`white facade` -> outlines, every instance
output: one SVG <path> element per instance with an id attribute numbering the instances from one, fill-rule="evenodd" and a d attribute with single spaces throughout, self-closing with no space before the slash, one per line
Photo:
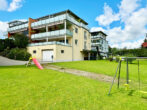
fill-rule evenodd
<path id="1" fill-rule="evenodd" d="M 91 48 L 93 51 L 97 51 L 96 48 L 98 46 L 100 53 L 102 56 L 107 57 L 108 55 L 109 49 L 108 40 L 107 42 L 106 37 L 107 35 L 101 31 L 96 31 L 98 32 L 91 32 Z"/>

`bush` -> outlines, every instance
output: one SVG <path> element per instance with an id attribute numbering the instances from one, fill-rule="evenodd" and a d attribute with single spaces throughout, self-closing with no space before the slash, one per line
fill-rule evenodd
<path id="1" fill-rule="evenodd" d="M 10 51 L 9 48 L 5 48 L 7 49 L 3 49 L 5 50 L 1 52 L 0 55 L 6 57 L 8 56 L 6 55 L 8 55 Z"/>
<path id="2" fill-rule="evenodd" d="M 13 48 L 15 49 L 11 49 L 10 52 L 9 52 L 7 57 L 11 59 L 20 60 L 26 61 L 29 60 L 29 59 L 31 55 L 32 54 L 28 53 L 26 49 Z"/>

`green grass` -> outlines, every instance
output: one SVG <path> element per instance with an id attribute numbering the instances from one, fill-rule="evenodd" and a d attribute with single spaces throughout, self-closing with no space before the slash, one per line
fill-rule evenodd
<path id="1" fill-rule="evenodd" d="M 99 60 L 95 61 L 84 61 L 68 62 L 54 63 L 52 64 L 60 66 L 62 67 L 75 69 L 82 70 L 90 72 L 92 72 L 100 74 L 104 74 L 112 76 L 114 76 L 118 63 L 117 63 L 114 61 L 112 62 L 104 60 Z M 138 79 L 138 68 L 137 61 L 134 61 L 133 64 L 129 64 L 129 68 L 130 80 L 134 80 L 137 81 Z M 142 82 L 147 84 L 147 60 L 142 61 L 141 59 L 140 64 L 140 72 L 141 80 Z M 122 62 L 121 75 L 122 78 L 126 78 L 126 63 L 124 62 Z"/>
<path id="2" fill-rule="evenodd" d="M 27 68 L 23 66 L 13 66 L 11 67 L 0 67 L 0 110 L 145 110 L 147 107 L 146 103 L 147 101 L 146 99 L 140 97 L 136 91 L 133 95 L 133 96 L 127 94 L 129 93 L 123 90 L 123 88 L 118 90 L 114 86 L 112 93 L 114 93 L 110 96 L 107 96 L 108 91 L 110 83 L 101 82 L 83 77 L 81 77 L 73 75 L 45 69 L 44 70 L 40 70 L 35 67 L 29 67 Z"/>

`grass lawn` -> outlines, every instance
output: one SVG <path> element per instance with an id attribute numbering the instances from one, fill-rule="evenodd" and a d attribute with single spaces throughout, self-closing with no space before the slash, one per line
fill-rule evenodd
<path id="1" fill-rule="evenodd" d="M 81 77 L 73 75 L 45 69 L 44 70 L 40 70 L 35 67 L 30 67 L 26 68 L 25 66 L 12 66 L 10 67 L 0 67 L 0 110 L 146 110 L 147 106 L 146 104 L 147 100 L 138 95 L 137 91 L 133 95 L 128 95 L 129 90 L 127 93 L 124 89 L 121 89 L 117 90 L 114 86 L 112 93 L 114 93 L 110 96 L 106 96 L 109 88 L 110 83 L 101 82 L 83 77 Z M 111 64 L 113 64 L 114 68 L 117 64 L 113 63 Z M 109 67 L 105 67 L 105 70 L 111 68 Z M 74 63 L 76 66 L 76 63 L 78 64 L 78 61 Z M 88 68 L 88 64 L 85 68 L 86 69 Z M 97 64 L 99 63 L 95 62 L 93 63 Z M 100 72 L 104 73 L 103 72 L 102 69 Z M 112 72 L 113 74 L 113 70 L 111 70 Z"/>
<path id="2" fill-rule="evenodd" d="M 82 61 L 68 62 L 54 63 L 52 64 L 67 68 L 77 69 L 86 71 L 91 72 L 102 74 L 111 75 L 109 76 L 114 76 L 118 63 L 117 63 L 114 61 L 112 62 L 104 60 L 98 60 L 96 61 Z M 147 84 L 147 60 L 143 60 L 143 62 L 141 59 L 140 64 L 140 72 L 141 80 L 142 82 Z M 137 61 L 134 61 L 133 64 L 129 64 L 129 68 L 130 80 L 134 80 L 137 81 L 138 79 L 138 68 Z M 121 76 L 122 78 L 126 78 L 126 63 L 124 62 L 122 62 Z"/>

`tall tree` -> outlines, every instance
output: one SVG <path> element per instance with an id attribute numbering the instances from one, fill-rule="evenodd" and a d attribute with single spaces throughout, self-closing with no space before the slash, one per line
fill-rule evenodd
<path id="1" fill-rule="evenodd" d="M 15 34 L 13 37 L 15 46 L 19 48 L 26 48 L 29 43 L 29 38 L 26 36 L 22 34 Z"/>

